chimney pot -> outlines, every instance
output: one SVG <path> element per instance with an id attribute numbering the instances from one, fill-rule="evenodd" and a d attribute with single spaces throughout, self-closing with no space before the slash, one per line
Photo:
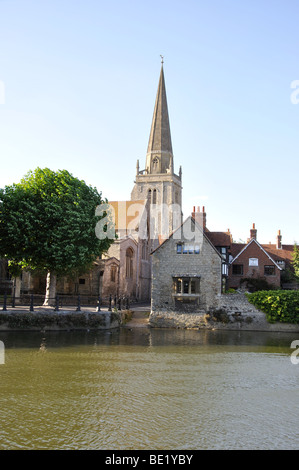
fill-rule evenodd
<path id="1" fill-rule="evenodd" d="M 257 231 L 255 227 L 255 223 L 253 223 L 253 227 L 250 231 L 250 239 L 256 239 L 257 237 Z"/>
<path id="2" fill-rule="evenodd" d="M 276 243 L 277 249 L 282 249 L 281 239 L 282 240 L 281 232 L 282 231 L 278 230 L 277 241 L 277 245 Z"/>

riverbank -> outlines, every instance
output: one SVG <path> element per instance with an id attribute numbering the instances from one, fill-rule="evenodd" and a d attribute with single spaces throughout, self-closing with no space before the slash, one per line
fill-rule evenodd
<path id="1" fill-rule="evenodd" d="M 266 315 L 251 304 L 243 293 L 235 293 L 233 294 L 226 294 L 219 297 L 218 305 L 214 310 L 209 312 L 183 313 L 173 312 L 168 310 L 162 311 L 152 311 L 150 315 L 149 322 L 150 326 L 154 328 L 187 328 L 191 329 L 230 330 L 264 331 L 275 332 L 299 332 L 299 324 L 284 323 L 280 322 L 270 323 L 267 320 Z"/>
<path id="2" fill-rule="evenodd" d="M 159 328 L 182 329 L 219 330 L 235 330 L 277 332 L 299 332 L 299 324 L 281 323 L 283 322 L 269 323 L 265 314 L 254 307 L 242 293 L 220 295 L 217 308 L 210 312 L 183 313 L 173 312 L 168 310 L 155 312 L 151 310 L 150 305 L 142 305 L 132 306 L 130 310 L 116 310 L 110 311 L 105 307 L 99 312 L 93 307 L 82 307 L 81 311 L 77 311 L 75 307 L 67 307 L 56 311 L 51 307 L 36 307 L 32 313 L 23 307 L 16 307 L 0 313 L 0 331 L 19 330 L 33 331 L 78 330 L 89 330 L 93 329 L 104 330 L 123 328 Z"/>
<path id="3" fill-rule="evenodd" d="M 62 309 L 57 312 L 50 307 L 36 307 L 33 312 L 28 311 L 21 307 L 17 307 L 0 313 L 0 331 L 14 330 L 49 331 L 51 330 L 100 329 L 104 330 L 118 328 L 124 320 L 126 312 L 117 312 L 105 310 L 98 312 L 91 308 L 85 308 L 78 312 L 73 308 Z"/>
<path id="4" fill-rule="evenodd" d="M 82 307 L 79 312 L 75 307 L 70 306 L 62 308 L 57 311 L 51 307 L 40 306 L 34 308 L 34 311 L 30 311 L 26 308 L 21 306 L 10 308 L 5 311 L 0 311 L 0 331 L 21 330 L 31 331 L 82 330 L 88 330 L 93 329 L 106 330 L 124 327 L 130 328 L 135 327 L 149 327 L 148 319 L 150 307 L 137 305 L 128 310 L 117 310 L 109 311 L 107 306 L 98 311 L 93 307 Z"/>

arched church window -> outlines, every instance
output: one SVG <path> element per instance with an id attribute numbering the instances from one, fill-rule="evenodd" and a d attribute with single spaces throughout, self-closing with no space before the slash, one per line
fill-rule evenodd
<path id="1" fill-rule="evenodd" d="M 132 278 L 133 276 L 133 261 L 134 253 L 131 247 L 126 250 L 126 277 L 128 278 Z"/>
<path id="2" fill-rule="evenodd" d="M 152 193 L 151 189 L 150 188 L 148 191 L 148 199 L 151 203 Z"/>
<path id="3" fill-rule="evenodd" d="M 158 170 L 158 167 L 159 161 L 157 157 L 156 156 L 153 160 L 153 170 Z"/>
<path id="4" fill-rule="evenodd" d="M 153 204 L 156 204 L 157 200 L 157 192 L 155 188 L 153 191 Z"/>
<path id="5" fill-rule="evenodd" d="M 110 278 L 111 282 L 115 282 L 116 280 L 116 271 L 117 269 L 115 265 L 112 265 L 111 267 L 110 274 Z"/>

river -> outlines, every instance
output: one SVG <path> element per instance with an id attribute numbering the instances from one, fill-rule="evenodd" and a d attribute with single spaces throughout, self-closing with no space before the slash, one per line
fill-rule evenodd
<path id="1" fill-rule="evenodd" d="M 0 396 L 1 421 L 0 449 L 51 449 L 167 450 L 172 449 L 299 449 L 299 365 L 291 363 L 291 342 L 299 339 L 294 333 L 269 333 L 241 331 L 208 331 L 137 328 L 122 328 L 114 331 L 26 332 L 0 332 L 0 340 L 4 343 L 5 361 L 0 366 L 1 391 Z"/>

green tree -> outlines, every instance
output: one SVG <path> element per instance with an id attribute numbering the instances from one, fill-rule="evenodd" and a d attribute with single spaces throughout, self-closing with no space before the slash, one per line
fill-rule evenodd
<path id="1" fill-rule="evenodd" d="M 0 189 L 0 256 L 8 259 L 11 273 L 16 276 L 22 269 L 46 273 L 47 283 L 44 305 L 48 305 L 50 301 L 56 294 L 56 283 L 57 277 L 67 275 L 76 275 L 88 271 L 96 257 L 107 251 L 113 240 L 111 228 L 107 214 L 98 208 L 108 201 L 102 199 L 101 193 L 84 182 L 74 177 L 67 170 L 52 171 L 48 168 L 44 169 L 37 168 L 34 172 L 30 171 L 19 183 Z M 95 230 L 97 223 L 106 219 L 107 223 L 104 228 L 108 236 L 96 237 Z"/>
<path id="2" fill-rule="evenodd" d="M 297 245 L 295 242 L 294 246 L 293 255 L 292 266 L 294 270 L 294 274 L 296 278 L 297 281 L 299 281 L 299 250 Z"/>

